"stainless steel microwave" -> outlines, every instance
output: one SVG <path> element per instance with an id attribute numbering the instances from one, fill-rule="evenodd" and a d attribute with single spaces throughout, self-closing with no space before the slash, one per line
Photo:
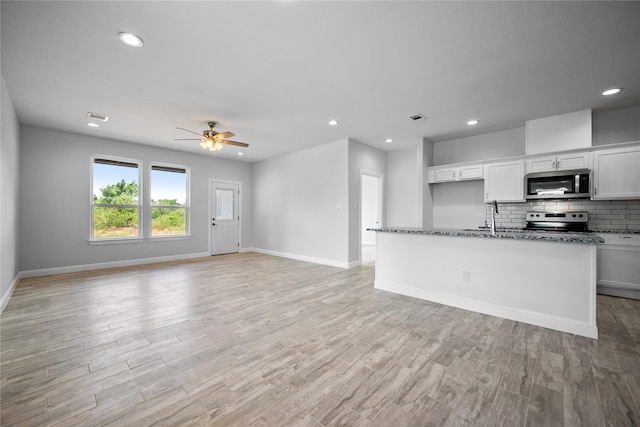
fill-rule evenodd
<path id="1" fill-rule="evenodd" d="M 526 175 L 525 181 L 526 199 L 553 199 L 576 198 L 591 198 L 591 171 L 586 169 L 575 170 L 546 172 L 534 173 Z"/>

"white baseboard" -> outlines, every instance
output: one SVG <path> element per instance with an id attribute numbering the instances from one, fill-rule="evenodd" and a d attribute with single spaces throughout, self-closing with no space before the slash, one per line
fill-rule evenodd
<path id="1" fill-rule="evenodd" d="M 598 333 L 597 327 L 589 324 L 551 315 L 545 315 L 540 313 L 523 310 L 515 310 L 508 307 L 487 303 L 480 302 L 453 295 L 436 292 L 374 280 L 374 288 L 382 290 L 408 296 L 480 313 L 548 328 L 592 338 L 597 339 Z"/>
<path id="2" fill-rule="evenodd" d="M 342 268 L 346 269 L 354 267 L 360 265 L 360 261 L 350 262 L 343 262 L 321 258 L 313 257 L 276 251 L 258 248 L 248 248 L 245 250 L 243 249 L 242 251 L 249 251 L 275 256 L 319 264 Z"/>
<path id="3" fill-rule="evenodd" d="M 5 293 L 5 294 L 1 296 L 0 301 L 0 313 L 2 313 L 4 309 L 16 288 L 18 282 L 22 276 L 22 275 L 23 274 L 19 273 L 18 274 L 14 279 L 9 288 Z"/>
<path id="4" fill-rule="evenodd" d="M 59 267 L 48 268 L 24 271 L 20 273 L 20 277 L 35 277 L 58 274 L 78 272 L 101 269 L 113 268 L 155 263 L 184 260 L 211 256 L 208 252 L 185 254 L 138 259 L 98 263 Z"/>

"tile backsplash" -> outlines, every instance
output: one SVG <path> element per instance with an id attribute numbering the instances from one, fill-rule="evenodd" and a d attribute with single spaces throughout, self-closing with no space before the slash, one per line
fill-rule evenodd
<path id="1" fill-rule="evenodd" d="M 544 211 L 548 212 L 561 211 L 587 211 L 589 215 L 589 228 L 594 231 L 617 230 L 625 230 L 640 231 L 640 200 L 600 201 L 575 199 L 577 200 L 539 200 L 522 203 L 499 203 L 498 209 L 499 213 L 496 217 L 496 226 L 501 227 L 512 227 L 521 228 L 525 226 L 526 220 L 525 216 L 527 211 Z M 491 204 L 486 205 L 487 223 L 489 223 L 491 216 Z"/>

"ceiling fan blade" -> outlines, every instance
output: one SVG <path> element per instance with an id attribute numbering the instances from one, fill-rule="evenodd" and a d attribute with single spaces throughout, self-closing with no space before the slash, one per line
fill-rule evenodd
<path id="1" fill-rule="evenodd" d="M 172 140 L 199 140 L 202 138 L 175 138 Z"/>
<path id="2" fill-rule="evenodd" d="M 219 139 L 224 139 L 226 138 L 235 136 L 235 134 L 231 132 L 223 132 L 214 135 L 214 138 Z"/>
<path id="3" fill-rule="evenodd" d="M 175 128 L 178 129 L 183 130 L 200 136 L 201 136 L 201 134 L 184 128 L 178 127 Z"/>
<path id="4" fill-rule="evenodd" d="M 225 140 L 220 140 L 220 142 L 224 144 L 237 146 L 242 147 L 247 147 L 250 145 L 245 143 L 235 141 Z"/>

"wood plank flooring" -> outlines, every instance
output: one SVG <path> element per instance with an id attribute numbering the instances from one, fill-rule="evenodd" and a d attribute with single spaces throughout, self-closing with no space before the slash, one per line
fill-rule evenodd
<path id="1" fill-rule="evenodd" d="M 1 426 L 121 426 L 125 425 L 288 426 L 639 426 L 640 422 L 640 301 L 598 296 L 598 341 L 375 290 L 373 264 L 347 270 L 252 253 L 244 253 L 188 261 L 25 279 L 21 281 L 1 317 Z"/>

